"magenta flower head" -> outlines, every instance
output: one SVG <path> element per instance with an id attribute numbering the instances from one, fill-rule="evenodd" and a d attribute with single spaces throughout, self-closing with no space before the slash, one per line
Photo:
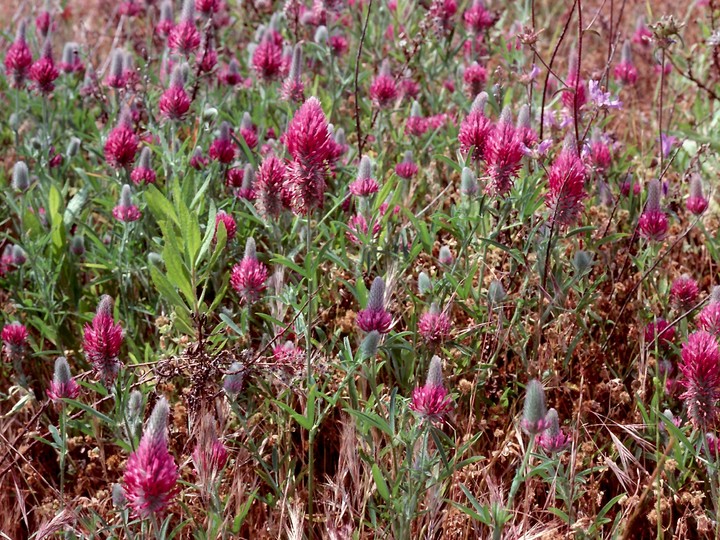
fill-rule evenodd
<path id="1" fill-rule="evenodd" d="M 657 340 L 658 347 L 667 347 L 675 340 L 675 328 L 662 318 L 658 318 L 655 322 L 650 322 L 645 328 L 644 333 L 645 343 L 653 344 Z"/>
<path id="2" fill-rule="evenodd" d="M 375 78 L 371 84 L 369 91 L 370 96 L 373 103 L 376 107 L 383 109 L 392 106 L 397 99 L 399 94 L 396 82 L 392 76 L 390 70 L 389 63 L 386 59 L 381 66 L 380 72 Z"/>
<path id="3" fill-rule="evenodd" d="M 447 339 L 450 333 L 451 326 L 449 317 L 446 312 L 440 310 L 436 303 L 432 303 L 430 309 L 419 318 L 418 325 L 418 331 L 425 341 L 432 345 L 436 345 Z"/>
<path id="4" fill-rule="evenodd" d="M 62 57 L 59 67 L 64 73 L 69 74 L 73 73 L 78 74 L 85 71 L 85 67 L 80 58 L 80 46 L 75 42 L 68 42 L 64 45 Z"/>
<path id="5" fill-rule="evenodd" d="M 467 30 L 476 34 L 480 34 L 494 25 L 497 19 L 497 17 L 487 10 L 485 6 L 484 0 L 473 0 L 471 6 L 467 9 L 463 15 L 463 17 Z"/>
<path id="6" fill-rule="evenodd" d="M 231 138 L 231 128 L 229 123 L 225 121 L 221 124 L 218 138 L 217 138 L 212 142 L 208 152 L 210 158 L 224 164 L 229 164 L 235 159 L 236 151 L 236 146 Z"/>
<path id="7" fill-rule="evenodd" d="M 168 36 L 168 45 L 171 50 L 183 56 L 188 56 L 200 46 L 200 34 L 196 27 L 194 19 L 194 0 L 184 0 L 183 6 L 179 23 L 173 27 Z"/>
<path id="8" fill-rule="evenodd" d="M 249 112 L 245 111 L 242 118 L 239 132 L 241 137 L 242 137 L 249 148 L 253 149 L 258 145 L 257 127 L 252 123 L 252 118 Z"/>
<path id="9" fill-rule="evenodd" d="M 720 338 L 720 287 L 715 286 L 711 294 L 710 301 L 703 309 L 698 316 L 696 321 L 698 328 L 714 335 Z"/>
<path id="10" fill-rule="evenodd" d="M 698 216 L 704 213 L 707 209 L 709 205 L 709 201 L 704 196 L 701 176 L 695 173 L 690 180 L 690 193 L 688 198 L 686 201 L 686 209 L 692 214 Z"/>
<path id="11" fill-rule="evenodd" d="M 405 153 L 401 162 L 396 165 L 395 170 L 396 174 L 401 178 L 408 180 L 413 178 L 418 172 L 418 165 L 414 162 L 413 157 L 412 151 L 408 150 Z"/>
<path id="12" fill-rule="evenodd" d="M 152 166 L 152 150 L 148 147 L 144 147 L 141 152 L 138 165 L 131 171 L 131 179 L 135 185 L 148 184 L 154 184 L 156 181 L 156 174 Z"/>
<path id="13" fill-rule="evenodd" d="M 166 119 L 175 121 L 183 119 L 189 110 L 191 103 L 190 98 L 184 88 L 183 65 L 176 65 L 173 70 L 171 77 L 169 86 L 162 95 L 159 101 L 159 109 L 161 113 Z"/>
<path id="14" fill-rule="evenodd" d="M 526 387 L 526 395 L 524 403 L 523 417 L 521 421 L 521 427 L 528 435 L 533 436 L 543 432 L 547 426 L 545 418 L 547 413 L 544 389 L 541 383 L 536 379 L 532 379 Z"/>
<path id="15" fill-rule="evenodd" d="M 442 421 L 445 415 L 453 409 L 452 401 L 443 385 L 442 368 L 442 361 L 438 356 L 434 356 L 431 360 L 425 384 L 424 386 L 414 388 L 412 395 L 412 400 L 410 404 L 410 409 L 417 413 L 423 420 L 432 423 L 437 423 Z"/>
<path id="16" fill-rule="evenodd" d="M 208 489 L 216 483 L 219 474 L 224 468 L 228 460 L 228 452 L 222 441 L 218 438 L 214 419 L 208 412 L 201 421 L 201 425 L 196 445 L 192 455 L 192 459 L 198 478 L 199 483 L 204 489 Z"/>
<path id="17" fill-rule="evenodd" d="M 385 303 L 384 299 L 385 293 L 385 281 L 379 276 L 374 279 L 370 289 L 366 308 L 358 312 L 356 319 L 359 328 L 365 332 L 377 331 L 381 334 L 388 334 L 392 321 L 392 317 L 389 312 L 385 310 Z"/>
<path id="18" fill-rule="evenodd" d="M 302 52 L 302 47 L 301 43 L 297 43 L 293 49 L 292 58 L 289 72 L 281 88 L 281 95 L 284 100 L 299 103 L 304 102 L 304 84 L 302 80 L 302 65 L 303 61 Z"/>
<path id="19" fill-rule="evenodd" d="M 684 310 L 692 309 L 698 301 L 699 291 L 697 283 L 690 275 L 684 274 L 673 281 L 670 290 L 670 301 L 677 309 Z"/>
<path id="20" fill-rule="evenodd" d="M 486 149 L 488 144 L 488 140 L 494 128 L 490 120 L 485 116 L 484 111 L 488 97 L 487 93 L 483 92 L 478 94 L 473 103 L 469 114 L 461 123 L 458 137 L 460 144 L 461 151 L 465 153 L 472 151 L 472 156 L 475 161 L 481 161 L 486 159 Z"/>
<path id="21" fill-rule="evenodd" d="M 37 89 L 43 94 L 50 94 L 55 88 L 54 82 L 59 76 L 59 71 L 55 64 L 52 53 L 52 47 L 49 35 L 45 40 L 41 57 L 32 64 L 29 73 L 29 78 L 34 82 Z"/>
<path id="22" fill-rule="evenodd" d="M 122 168 L 130 166 L 135 160 L 139 145 L 139 139 L 132 127 L 132 115 L 129 109 L 125 107 L 119 116 L 117 125 L 109 132 L 104 148 L 105 159 L 112 168 Z"/>
<path id="23" fill-rule="evenodd" d="M 189 162 L 190 166 L 197 170 L 201 170 L 208 165 L 209 159 L 203 155 L 203 151 L 200 147 L 196 147 L 194 150 Z"/>
<path id="24" fill-rule="evenodd" d="M 272 153 L 267 155 L 261 164 L 256 175 L 255 188 L 255 204 L 260 215 L 267 220 L 277 218 L 280 214 L 283 208 L 282 192 L 285 181 L 285 175 L 286 169 L 285 164 Z"/>
<path id="25" fill-rule="evenodd" d="M 668 220 L 666 215 L 660 208 L 661 187 L 659 181 L 654 179 L 649 182 L 647 198 L 643 213 L 641 215 L 638 222 L 638 231 L 641 236 L 651 241 L 660 241 L 665 238 L 668 228 Z"/>
<path id="26" fill-rule="evenodd" d="M 114 207 L 112 212 L 114 217 L 118 220 L 127 223 L 137 221 L 142 217 L 142 213 L 132 201 L 132 190 L 129 184 L 123 185 L 118 204 Z"/>
<path id="27" fill-rule="evenodd" d="M 679 368 L 684 377 L 679 382 L 686 390 L 680 397 L 685 400 L 692 425 L 706 433 L 716 426 L 718 417 L 717 401 L 720 397 L 720 356 L 716 339 L 712 334 L 704 331 L 698 331 L 689 335 L 687 343 L 683 346 L 681 354 L 682 358 Z"/>
<path id="28" fill-rule="evenodd" d="M 87 359 L 92 363 L 95 370 L 101 377 L 106 385 L 114 381 L 117 376 L 121 363 L 118 358 L 124 335 L 121 325 L 115 323 L 113 316 L 113 299 L 107 295 L 102 295 L 96 313 L 91 323 L 85 325 L 83 346 Z"/>
<path id="29" fill-rule="evenodd" d="M 46 391 L 47 395 L 53 402 L 58 403 L 62 398 L 76 399 L 79 394 L 79 386 L 73 378 L 66 358 L 61 356 L 56 359 L 53 379 L 50 384 L 50 386 Z"/>
<path id="30" fill-rule="evenodd" d="M 236 223 L 233 217 L 229 214 L 222 210 L 219 210 L 216 215 L 216 231 L 215 235 L 217 236 L 217 231 L 221 222 L 225 228 L 226 232 L 226 237 L 228 242 L 232 241 L 236 235 L 237 227 Z"/>
<path id="31" fill-rule="evenodd" d="M 570 439 L 561 429 L 559 423 L 559 419 L 557 411 L 553 408 L 548 410 L 545 419 L 546 429 L 536 437 L 536 442 L 538 446 L 548 453 L 556 453 L 564 450 L 570 445 Z"/>
<path id="32" fill-rule="evenodd" d="M 632 43 L 647 47 L 651 45 L 653 38 L 653 34 L 651 30 L 647 27 L 644 16 L 639 16 L 636 21 L 636 25 L 634 35 L 633 33 Z"/>
<path id="33" fill-rule="evenodd" d="M 164 0 L 160 6 L 160 19 L 156 25 L 155 28 L 156 33 L 164 37 L 168 36 L 174 27 L 173 4 L 170 0 Z"/>
<path id="34" fill-rule="evenodd" d="M 579 111 L 587 101 L 586 83 L 581 78 L 577 59 L 574 55 L 569 62 L 568 76 L 566 82 L 568 89 L 562 92 L 561 100 L 564 106 L 571 111 L 575 110 L 575 103 Z"/>
<path id="35" fill-rule="evenodd" d="M 350 193 L 358 197 L 367 197 L 378 192 L 379 190 L 379 186 L 376 180 L 372 176 L 372 165 L 369 157 L 365 155 L 361 159 L 356 180 L 350 184 L 349 189 Z"/>
<path id="36" fill-rule="evenodd" d="M 316 208 L 322 208 L 326 185 L 326 174 L 333 155 L 333 146 L 328 122 L 317 98 L 311 96 L 298 110 L 290 122 L 284 138 L 287 149 L 293 160 L 288 166 L 285 189 L 288 194 L 293 212 L 304 216 Z"/>
<path id="37" fill-rule="evenodd" d="M 475 62 L 466 68 L 463 76 L 463 80 L 466 93 L 472 98 L 482 92 L 487 80 L 487 70 L 482 66 L 476 62 Z"/>
<path id="38" fill-rule="evenodd" d="M 488 166 L 487 171 L 491 181 L 485 190 L 490 194 L 504 196 L 512 189 L 515 177 L 518 173 L 523 155 L 522 146 L 522 141 L 512 122 L 512 117 L 509 108 L 505 108 L 496 126 L 489 135 L 485 152 L 485 158 Z"/>
<path id="39" fill-rule="evenodd" d="M 550 209 L 551 215 L 550 220 L 562 228 L 569 226 L 576 222 L 583 207 L 582 202 L 587 196 L 584 187 L 586 172 L 585 165 L 574 149 L 574 141 L 566 141 L 565 146 L 550 167 L 548 178 L 548 191 L 545 196 L 546 206 Z"/>
<path id="40" fill-rule="evenodd" d="M 253 237 L 247 239 L 244 258 L 232 268 L 230 280 L 230 284 L 240 297 L 240 302 L 250 304 L 257 302 L 266 287 L 265 283 L 268 277 L 268 270 L 262 263 L 258 261 L 256 253 L 256 245 Z"/>
<path id="41" fill-rule="evenodd" d="M 251 164 L 247 163 L 243 169 L 242 182 L 240 188 L 236 190 L 236 195 L 238 198 L 245 199 L 249 201 L 255 201 L 256 195 L 254 187 L 256 179 L 255 172 Z"/>
<path id="42" fill-rule="evenodd" d="M 405 133 L 409 135 L 421 136 L 427 132 L 429 126 L 427 118 L 424 117 L 419 102 L 414 101 L 411 108 L 411 112 L 406 122 L 405 129 Z"/>
<path id="43" fill-rule="evenodd" d="M 299 371 L 303 366 L 303 361 L 306 357 L 305 352 L 288 339 L 287 341 L 272 348 L 272 359 L 276 367 L 283 368 L 290 371 Z"/>
<path id="44" fill-rule="evenodd" d="M 23 358 L 27 344 L 29 334 L 26 327 L 22 324 L 18 322 L 14 322 L 4 326 L 0 335 L 3 343 L 3 350 L 6 360 L 15 363 L 19 362 Z"/>
<path id="45" fill-rule="evenodd" d="M 121 49 L 117 48 L 112 50 L 110 60 L 110 65 L 107 77 L 105 78 L 104 83 L 111 88 L 120 89 L 125 87 L 128 82 L 125 72 L 124 64 L 125 62 L 125 54 Z"/>
<path id="46" fill-rule="evenodd" d="M 6 73 L 10 81 L 10 85 L 15 88 L 22 87 L 27 77 L 32 61 L 32 55 L 28 44 L 26 40 L 26 22 L 22 19 L 18 25 L 16 36 L 14 41 L 8 49 L 4 62 Z"/>
<path id="47" fill-rule="evenodd" d="M 168 425 L 169 407 L 166 398 L 160 397 L 146 425 L 139 447 L 129 456 L 123 480 L 125 497 L 135 516 L 141 519 L 163 515 L 178 490 L 176 486 L 179 476 L 175 462 L 168 449 L 167 429 Z"/>
<path id="48" fill-rule="evenodd" d="M 274 37 L 272 29 L 268 29 L 264 34 L 260 42 L 255 49 L 252 56 L 252 66 L 257 75 L 263 80 L 267 82 L 271 81 L 280 77 L 283 70 L 283 47 Z"/>
<path id="49" fill-rule="evenodd" d="M 623 45 L 621 55 L 621 61 L 614 69 L 614 76 L 617 81 L 625 85 L 632 86 L 637 82 L 638 75 L 637 70 L 632 61 L 631 45 L 629 41 L 626 41 Z"/>

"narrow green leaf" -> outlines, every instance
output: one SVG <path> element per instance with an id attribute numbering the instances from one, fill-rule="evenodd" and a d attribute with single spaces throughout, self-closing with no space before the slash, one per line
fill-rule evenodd
<path id="1" fill-rule="evenodd" d="M 386 502 L 390 503 L 390 492 L 388 486 L 382 473 L 379 467 L 376 463 L 373 463 L 372 468 L 372 475 L 379 493 Z"/>

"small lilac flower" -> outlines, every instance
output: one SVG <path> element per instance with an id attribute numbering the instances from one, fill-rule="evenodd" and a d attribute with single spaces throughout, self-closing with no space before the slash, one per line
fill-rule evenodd
<path id="1" fill-rule="evenodd" d="M 384 296 L 385 294 L 385 285 L 384 280 L 380 277 L 376 277 L 371 286 L 366 308 L 358 312 L 356 321 L 360 329 L 366 332 L 377 331 L 381 334 L 385 334 L 389 331 L 392 321 L 392 316 L 385 308 Z"/>
<path id="2" fill-rule="evenodd" d="M 591 80 L 589 83 L 589 87 L 590 99 L 598 109 L 604 109 L 609 110 L 622 108 L 622 102 L 617 97 L 613 98 L 610 92 L 604 92 L 601 87 L 599 81 Z"/>
<path id="3" fill-rule="evenodd" d="M 667 158 L 672 151 L 678 139 L 675 136 L 662 133 L 660 137 L 661 150 L 663 157 Z"/>
<path id="4" fill-rule="evenodd" d="M 66 358 L 61 356 L 56 359 L 53 379 L 50 384 L 50 386 L 46 391 L 47 395 L 53 402 L 58 403 L 62 398 L 76 399 L 79 394 L 79 386 L 73 378 Z"/>
<path id="5" fill-rule="evenodd" d="M 136 517 L 142 519 L 163 514 L 171 502 L 178 490 L 176 486 L 179 476 L 176 464 L 168 449 L 167 431 L 169 408 L 167 401 L 163 396 L 157 403 L 146 425 L 145 430 L 137 450 L 132 453 L 128 459 L 124 476 L 124 492 L 127 502 Z"/>
<path id="6" fill-rule="evenodd" d="M 419 414 L 422 419 L 431 423 L 438 423 L 442 421 L 444 416 L 453 409 L 452 402 L 443 384 L 442 371 L 442 360 L 437 356 L 433 356 L 430 363 L 426 380 L 424 386 L 414 388 L 412 395 L 412 400 L 410 405 L 410 409 Z"/>

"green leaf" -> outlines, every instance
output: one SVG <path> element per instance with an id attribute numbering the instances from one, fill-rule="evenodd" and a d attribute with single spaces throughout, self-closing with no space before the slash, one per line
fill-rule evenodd
<path id="1" fill-rule="evenodd" d="M 302 415 L 286 404 L 277 400 L 273 400 L 277 405 L 291 416 L 300 426 L 309 431 L 313 428 L 314 422 L 314 418 L 312 419 Z"/>
<path id="2" fill-rule="evenodd" d="M 64 401 L 66 403 L 74 406 L 94 416 L 109 427 L 112 427 L 116 425 L 116 423 L 113 419 L 102 413 L 98 411 L 89 405 L 82 402 L 71 399 L 65 398 Z"/>
<path id="3" fill-rule="evenodd" d="M 226 313 L 220 313 L 220 319 L 230 328 L 240 336 L 242 336 L 245 334 L 243 332 Z"/>
<path id="4" fill-rule="evenodd" d="M 390 503 L 390 492 L 388 486 L 382 473 L 379 467 L 376 463 L 373 463 L 372 468 L 372 475 L 379 493 L 386 502 Z"/>
<path id="5" fill-rule="evenodd" d="M 145 199 L 150 210 L 150 211 L 158 222 L 162 221 L 171 220 L 178 226 L 180 225 L 178 217 L 172 204 L 155 186 L 151 184 L 147 188 L 145 192 Z"/>
<path id="6" fill-rule="evenodd" d="M 393 433 L 388 423 L 384 420 L 374 413 L 367 413 L 347 408 L 344 410 L 349 414 L 350 414 L 356 417 L 364 427 L 370 426 L 378 429 L 392 438 Z"/>
<path id="7" fill-rule="evenodd" d="M 170 283 L 179 289 L 185 297 L 189 305 L 195 303 L 195 293 L 191 285 L 189 272 L 181 258 L 180 253 L 177 247 L 177 240 L 170 226 L 166 231 L 168 234 L 162 255 L 165 263 L 168 278 Z"/>
<path id="8" fill-rule="evenodd" d="M 77 193 L 76 193 L 68 203 L 63 216 L 63 221 L 65 228 L 70 227 L 82 210 L 89 197 L 89 190 L 87 186 L 85 186 Z"/>

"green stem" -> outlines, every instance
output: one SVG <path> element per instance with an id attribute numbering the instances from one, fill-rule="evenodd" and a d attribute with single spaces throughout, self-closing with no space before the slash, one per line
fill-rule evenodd
<path id="1" fill-rule="evenodd" d="M 65 473 L 65 464 L 67 443 L 66 440 L 66 421 L 65 404 L 61 403 L 59 419 L 59 425 L 61 438 L 60 461 L 60 483 L 61 507 L 64 507 L 64 495 Z"/>

